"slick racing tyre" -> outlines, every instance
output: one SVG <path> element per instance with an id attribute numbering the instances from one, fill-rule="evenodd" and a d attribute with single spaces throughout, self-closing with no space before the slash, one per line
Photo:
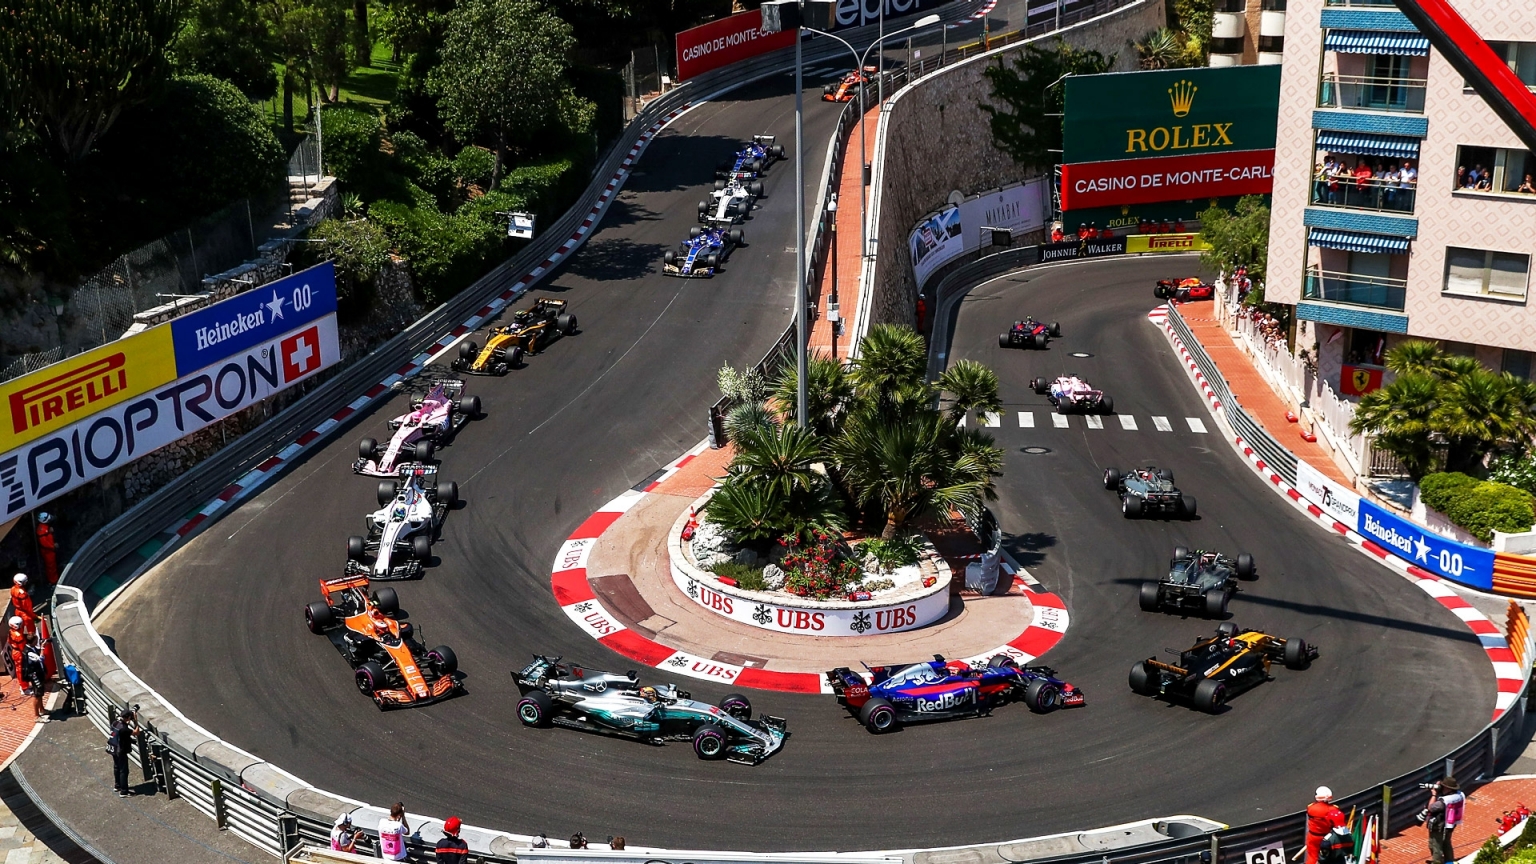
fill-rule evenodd
<path id="1" fill-rule="evenodd" d="M 1254 557 L 1249 553 L 1244 552 L 1238 555 L 1235 563 L 1236 575 L 1240 578 L 1245 580 L 1252 581 L 1257 579 L 1256 564 Z"/>
<path id="2" fill-rule="evenodd" d="M 1218 590 L 1209 590 L 1204 597 L 1204 607 L 1205 615 L 1210 618 L 1216 618 L 1225 616 L 1230 596 L 1226 591 Z"/>
<path id="3" fill-rule="evenodd" d="M 556 317 L 556 328 L 562 335 L 570 335 L 575 332 L 576 326 L 576 320 L 574 316 L 567 313 L 563 313 Z"/>
<path id="4" fill-rule="evenodd" d="M 430 561 L 432 554 L 432 550 L 431 539 L 425 534 L 418 534 L 411 538 L 411 551 L 413 559 L 424 564 Z"/>
<path id="5" fill-rule="evenodd" d="M 462 414 L 467 418 L 473 418 L 479 416 L 481 407 L 480 398 L 476 395 L 472 395 L 459 400 L 455 405 L 455 410 Z"/>
<path id="6" fill-rule="evenodd" d="M 475 342 L 471 341 L 460 342 L 458 351 L 459 357 L 466 362 L 473 362 L 477 357 L 479 352 L 478 347 Z"/>
<path id="7" fill-rule="evenodd" d="M 987 663 L 988 668 L 1017 668 L 1017 662 L 1011 657 L 1005 654 L 998 654 L 990 658 Z"/>
<path id="8" fill-rule="evenodd" d="M 751 704 L 747 697 L 738 693 L 731 693 L 722 698 L 718 704 L 719 708 L 727 714 L 738 720 L 745 721 L 750 720 L 752 711 Z"/>
<path id="9" fill-rule="evenodd" d="M 669 250 L 664 253 L 663 258 L 664 264 L 671 265 L 676 263 L 677 256 L 675 251 Z"/>
<path id="10" fill-rule="evenodd" d="M 380 587 L 375 594 L 375 602 L 380 612 L 387 616 L 392 616 L 399 611 L 398 597 L 394 589 L 390 587 Z"/>
<path id="11" fill-rule="evenodd" d="M 420 440 L 415 443 L 412 452 L 414 461 L 419 462 L 426 462 L 432 459 L 435 448 L 432 441 L 428 440 Z"/>
<path id="12" fill-rule="evenodd" d="M 720 191 L 725 189 L 728 183 L 723 179 L 716 179 L 713 187 L 715 191 Z"/>
<path id="13" fill-rule="evenodd" d="M 393 480 L 381 480 L 377 485 L 376 497 L 378 502 L 381 507 L 390 504 L 394 499 L 398 493 L 397 481 Z"/>
<path id="14" fill-rule="evenodd" d="M 1234 638 L 1238 634 L 1238 629 L 1236 625 L 1230 622 L 1224 622 L 1218 625 L 1216 632 L 1221 638 L 1228 639 Z"/>
<path id="15" fill-rule="evenodd" d="M 689 240 L 697 239 L 701 235 L 702 231 L 699 227 L 695 226 L 689 228 Z"/>
<path id="16" fill-rule="evenodd" d="M 538 728 L 548 726 L 553 715 L 554 709 L 553 702 L 550 696 L 542 691 L 536 690 L 528 693 L 518 702 L 516 710 L 518 718 L 525 726 Z"/>
<path id="17" fill-rule="evenodd" d="M 1180 504 L 1180 510 L 1183 517 L 1187 519 L 1195 518 L 1197 514 L 1197 503 L 1194 496 L 1186 495 L 1181 495 Z"/>
<path id="18" fill-rule="evenodd" d="M 1161 607 L 1160 587 L 1158 582 L 1142 581 L 1139 592 L 1139 605 L 1142 611 L 1153 612 L 1160 611 Z"/>
<path id="19" fill-rule="evenodd" d="M 458 671 L 458 663 L 455 652 L 448 646 L 440 645 L 428 652 L 427 658 L 437 670 L 440 675 L 451 675 Z"/>
<path id="20" fill-rule="evenodd" d="M 868 700 L 859 712 L 859 721 L 872 733 L 878 734 L 889 731 L 896 727 L 896 715 L 893 705 L 885 699 L 877 697 Z"/>
<path id="21" fill-rule="evenodd" d="M 359 457 L 365 460 L 372 460 L 375 456 L 377 445 L 376 440 L 372 438 L 363 438 L 359 444 Z"/>
<path id="22" fill-rule="evenodd" d="M 365 538 L 358 535 L 353 535 L 348 537 L 347 542 L 347 559 L 350 561 L 361 561 L 365 553 Z"/>
<path id="23" fill-rule="evenodd" d="M 1043 395 L 1047 392 L 1049 384 L 1043 377 L 1035 377 L 1032 381 L 1030 386 L 1036 394 Z"/>
<path id="24" fill-rule="evenodd" d="M 1174 548 L 1171 563 L 1175 563 L 1180 560 L 1189 556 L 1191 551 L 1186 547 L 1182 545 L 1176 545 Z"/>
<path id="25" fill-rule="evenodd" d="M 1044 333 L 1037 333 L 1032 336 L 1034 347 L 1042 350 L 1047 348 L 1049 339 L 1048 335 Z"/>
<path id="26" fill-rule="evenodd" d="M 702 760 L 712 761 L 724 758 L 726 751 L 726 738 L 719 726 L 712 724 L 706 724 L 698 728 L 693 735 L 692 743 L 695 754 Z"/>
<path id="27" fill-rule="evenodd" d="M 764 197 L 764 188 L 762 182 L 754 182 L 748 185 L 748 192 L 755 198 L 760 198 Z"/>
<path id="28" fill-rule="evenodd" d="M 1226 701 L 1228 693 L 1226 683 L 1212 679 L 1206 679 L 1199 682 L 1194 692 L 1192 702 L 1198 710 L 1208 713 L 1216 713 Z"/>
<path id="29" fill-rule="evenodd" d="M 1050 336 L 1056 338 L 1060 338 L 1062 334 L 1061 325 L 1057 322 L 1052 322 L 1049 326 L 1048 331 Z"/>
<path id="30" fill-rule="evenodd" d="M 1049 713 L 1062 706 L 1062 695 L 1059 687 L 1044 679 L 1036 679 L 1026 686 L 1024 693 L 1024 702 L 1032 712 L 1042 714 Z"/>
<path id="31" fill-rule="evenodd" d="M 1169 469 L 1161 469 L 1157 471 L 1157 476 L 1161 479 L 1169 483 L 1174 483 L 1174 473 Z"/>
<path id="32" fill-rule="evenodd" d="M 508 352 L 506 356 L 506 362 L 509 367 L 515 367 L 520 366 L 524 358 L 524 351 L 521 345 L 514 345 Z"/>
<path id="33" fill-rule="evenodd" d="M 1103 481 L 1105 490 L 1114 490 L 1118 488 L 1121 475 L 1118 469 L 1112 468 L 1106 468 L 1104 474 L 1104 479 Z"/>
<path id="34" fill-rule="evenodd" d="M 384 670 L 379 664 L 373 661 L 368 661 L 361 664 L 355 671 L 355 683 L 358 689 L 362 694 L 371 698 L 375 696 L 377 691 L 385 688 L 386 681 Z"/>
<path id="35" fill-rule="evenodd" d="M 998 343 L 1000 348 L 1009 348 L 1010 344 L 1009 335 L 1006 333 L 1001 333 L 998 338 Z"/>
<path id="36" fill-rule="evenodd" d="M 1284 648 L 1284 663 L 1288 669 L 1299 670 L 1307 668 L 1310 664 L 1308 645 L 1303 639 L 1297 638 L 1287 639 Z"/>
<path id="37" fill-rule="evenodd" d="M 1138 694 L 1146 696 L 1156 696 L 1157 685 L 1155 680 L 1149 672 L 1144 661 L 1138 661 L 1131 669 L 1129 675 L 1129 684 L 1131 689 Z"/>
<path id="38" fill-rule="evenodd" d="M 320 601 L 309 603 L 306 608 L 305 615 L 307 626 L 312 633 L 321 634 L 327 629 L 335 624 L 335 617 L 334 612 L 328 604 Z"/>
<path id="39" fill-rule="evenodd" d="M 1142 499 L 1133 495 L 1127 495 L 1122 501 L 1122 511 L 1125 518 L 1130 519 L 1138 518 L 1143 514 L 1144 504 Z"/>
<path id="40" fill-rule="evenodd" d="M 459 502 L 459 491 L 456 482 L 450 481 L 448 482 L 441 482 L 437 485 L 435 495 L 438 502 L 451 509 Z"/>
<path id="41" fill-rule="evenodd" d="M 728 234 L 728 236 L 732 244 L 738 246 L 744 245 L 744 232 L 740 229 L 731 229 Z"/>
<path id="42" fill-rule="evenodd" d="M 1106 394 L 1102 397 L 1098 407 L 1098 413 L 1108 415 L 1114 413 L 1114 403 L 1112 397 Z"/>

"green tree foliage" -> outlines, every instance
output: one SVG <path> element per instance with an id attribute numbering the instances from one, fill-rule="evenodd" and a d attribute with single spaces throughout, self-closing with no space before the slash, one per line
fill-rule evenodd
<path id="1" fill-rule="evenodd" d="M 8 103 L 67 164 L 83 160 L 126 108 L 147 100 L 158 92 L 171 71 L 166 48 L 177 32 L 182 8 L 178 0 L 7 0 L 0 8 L 0 39 L 6 44 L 0 54 L 9 68 L 4 71 Z"/>
<path id="2" fill-rule="evenodd" d="M 934 509 L 943 514 L 953 509 L 974 517 L 978 514 L 992 482 L 972 459 L 965 459 L 959 450 L 956 430 L 942 414 L 927 411 L 893 422 L 864 412 L 851 417 L 832 449 L 845 482 L 858 506 L 877 509 L 885 517 L 881 538 L 892 539 L 907 521 Z"/>
<path id="3" fill-rule="evenodd" d="M 926 343 L 914 329 L 897 325 L 883 324 L 874 326 L 861 342 L 859 358 L 854 365 L 850 377 L 858 397 L 864 407 L 887 419 L 906 416 L 925 407 L 931 400 L 932 390 L 925 382 L 927 357 Z"/>
<path id="4" fill-rule="evenodd" d="M 831 436 L 838 430 L 844 406 L 853 394 L 852 382 L 844 365 L 835 359 L 818 355 L 807 357 L 807 413 L 810 419 L 808 426 L 822 436 Z M 772 391 L 775 402 L 792 422 L 798 422 L 796 415 L 798 407 L 798 371 L 794 362 L 786 356 Z"/>
<path id="5" fill-rule="evenodd" d="M 207 74 L 229 81 L 251 100 L 271 99 L 277 92 L 277 78 L 274 65 L 280 58 L 276 40 L 261 6 L 248 0 L 188 0 L 187 18 L 170 49 L 177 67 L 185 72 Z"/>
<path id="6" fill-rule="evenodd" d="M 971 411 L 994 412 L 1001 409 L 998 378 L 995 372 L 975 360 L 960 360 L 950 365 L 937 382 L 940 390 L 950 398 L 949 418 L 957 423 Z"/>
<path id="7" fill-rule="evenodd" d="M 534 140 L 552 126 L 585 132 L 592 119 L 592 105 L 574 94 L 566 77 L 566 57 L 574 45 L 570 26 L 537 0 L 461 0 L 448 16 L 441 63 L 428 74 L 428 91 L 438 97 L 438 108 L 448 129 L 465 142 L 485 135 L 494 145 L 496 156 L 492 182 L 499 180 L 510 150 L 527 150 Z"/>
<path id="8" fill-rule="evenodd" d="M 1519 488 L 1536 496 L 1536 459 L 1528 453 L 1523 454 L 1506 454 L 1498 457 L 1492 462 L 1489 476 L 1490 480 Z"/>
<path id="9" fill-rule="evenodd" d="M 1186 61 L 1185 46 L 1179 34 L 1167 27 L 1163 27 L 1148 33 L 1141 41 L 1134 44 L 1138 59 L 1138 67 L 1144 70 L 1153 70 L 1177 68 L 1187 65 Z"/>
<path id="10" fill-rule="evenodd" d="M 1420 498 L 1428 506 L 1446 515 L 1454 523 L 1485 542 L 1491 542 L 1494 531 L 1513 533 L 1529 531 L 1536 520 L 1536 515 L 1533 511 L 1531 494 L 1515 487 L 1496 482 L 1482 481 L 1462 473 L 1427 474 L 1420 482 Z"/>
<path id="11" fill-rule="evenodd" d="M 1038 170 L 1048 169 L 1060 161 L 1063 137 L 1061 118 L 1064 102 L 1064 88 L 1056 82 L 1064 76 L 1107 72 L 1114 67 L 1115 55 L 1106 56 L 1097 51 L 1078 49 L 1060 39 L 1046 47 L 1026 43 L 1011 67 L 1000 60 L 983 72 L 991 85 L 992 104 L 981 104 L 980 109 L 989 115 L 994 146 L 1006 153 L 1021 167 Z"/>
<path id="12" fill-rule="evenodd" d="M 504 221 L 495 215 L 495 211 L 512 209 L 508 196 L 491 193 L 463 205 L 451 214 L 440 211 L 428 200 L 418 201 L 414 206 L 393 201 L 380 201 L 370 206 L 369 218 L 377 221 L 409 264 L 418 290 L 425 301 L 434 304 L 442 302 L 467 286 L 486 271 L 506 242 Z"/>
<path id="13" fill-rule="evenodd" d="M 310 231 L 310 238 L 323 244 L 324 254 L 333 259 L 336 267 L 338 295 L 343 302 L 353 299 L 363 290 L 371 286 L 380 272 L 388 263 L 392 244 L 389 237 L 378 223 L 366 219 L 348 220 L 326 219 Z"/>
<path id="14" fill-rule="evenodd" d="M 1212 247 L 1201 253 L 1201 263 L 1209 268 L 1229 273 L 1241 266 L 1247 268 L 1249 278 L 1257 285 L 1264 281 L 1267 268 L 1267 253 L 1270 225 L 1270 210 L 1264 203 L 1262 196 L 1251 195 L 1240 198 L 1232 211 L 1213 206 L 1199 213 L 1201 239 Z"/>
<path id="15" fill-rule="evenodd" d="M 1214 19 L 1214 3 L 1210 0 L 1172 0 L 1167 9 L 1170 20 L 1170 26 L 1184 37 L 1185 59 L 1181 65 L 1200 67 L 1206 66 Z"/>

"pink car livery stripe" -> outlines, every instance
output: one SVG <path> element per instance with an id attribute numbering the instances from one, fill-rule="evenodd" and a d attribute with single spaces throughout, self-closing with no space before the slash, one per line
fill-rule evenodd
<path id="1" fill-rule="evenodd" d="M 198 510 L 168 529 L 165 543 L 156 554 L 161 555 L 221 510 L 249 495 L 273 477 L 286 464 L 305 452 L 314 444 L 358 412 L 366 409 L 391 391 L 392 384 L 418 373 L 438 356 L 534 286 L 540 279 L 577 249 L 593 231 L 646 148 L 662 130 L 701 103 L 686 103 L 657 121 L 637 139 L 581 223 L 556 251 L 479 309 L 469 318 L 320 424 L 297 437 L 294 441 L 228 486 Z"/>
<path id="2" fill-rule="evenodd" d="M 797 693 L 831 693 L 830 687 L 821 674 L 777 671 L 745 667 L 689 653 L 660 643 L 628 627 L 605 607 L 590 587 L 586 566 L 591 551 L 605 531 L 661 484 L 708 447 L 707 439 L 668 465 L 660 476 L 641 490 L 628 490 L 604 505 L 584 521 L 562 545 L 552 568 L 551 587 L 555 600 L 576 625 L 607 648 L 636 662 L 682 675 L 744 688 Z M 1032 662 L 1056 645 L 1068 630 L 1069 615 L 1060 597 L 1046 590 L 1034 578 L 1008 558 L 1002 566 L 1020 589 L 1026 592 L 1033 606 L 1033 617 L 1022 633 L 1008 642 L 983 653 L 962 659 L 972 665 L 984 665 L 990 658 L 1003 653 L 1021 664 Z"/>
<path id="3" fill-rule="evenodd" d="M 1495 624 L 1454 590 L 1447 582 L 1399 557 L 1327 514 L 1274 472 L 1242 437 L 1227 431 L 1229 442 L 1244 458 L 1254 471 L 1299 510 L 1305 513 L 1320 525 L 1341 536 L 1355 548 L 1402 574 L 1462 621 L 1478 639 L 1490 661 L 1496 680 L 1496 698 L 1492 717 L 1496 720 L 1513 705 L 1524 682 L 1523 673 L 1504 635 Z M 1167 307 L 1158 307 L 1147 318 L 1162 330 L 1178 352 L 1193 380 L 1210 403 L 1214 418 L 1221 404 L 1197 368 L 1187 348 L 1169 323 Z"/>

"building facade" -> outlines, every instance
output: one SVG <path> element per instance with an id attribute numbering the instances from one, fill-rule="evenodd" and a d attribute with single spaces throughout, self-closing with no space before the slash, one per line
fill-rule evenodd
<path id="1" fill-rule="evenodd" d="M 1384 351 L 1409 338 L 1436 340 L 1455 353 L 1473 356 L 1488 367 L 1530 378 L 1536 343 L 1536 318 L 1530 295 L 1532 260 L 1536 250 L 1536 159 L 1389 0 L 1290 0 L 1286 23 L 1265 300 L 1295 306 L 1297 351 L 1315 352 L 1319 377 L 1344 396 L 1379 387 Z M 1528 86 L 1536 87 L 1536 4 L 1456 0 L 1455 7 Z"/>
<path id="2" fill-rule="evenodd" d="M 1208 66 L 1217 67 L 1240 65 L 1272 65 L 1281 63 L 1284 45 L 1287 0 L 1215 0 L 1211 43 L 1209 47 Z"/>

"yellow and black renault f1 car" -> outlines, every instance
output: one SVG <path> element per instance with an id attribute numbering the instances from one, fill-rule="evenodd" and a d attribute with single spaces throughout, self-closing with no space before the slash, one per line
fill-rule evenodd
<path id="1" fill-rule="evenodd" d="M 1155 656 L 1138 662 L 1131 669 L 1129 679 L 1130 689 L 1142 695 L 1187 701 L 1203 712 L 1216 713 L 1229 698 L 1269 680 L 1270 663 L 1279 661 L 1292 670 L 1306 669 L 1318 656 L 1318 650 L 1299 638 L 1284 639 L 1255 630 L 1242 630 L 1229 621 L 1218 625 L 1215 636 L 1197 640 L 1192 647 L 1184 651 L 1166 650 L 1178 658 L 1176 663 L 1163 662 Z"/>
<path id="2" fill-rule="evenodd" d="M 491 329 L 484 348 L 469 340 L 460 344 L 458 357 L 451 363 L 454 370 L 470 374 L 493 375 L 505 374 L 510 368 L 519 364 L 524 356 L 538 353 L 547 345 L 563 336 L 573 334 L 577 327 L 577 318 L 566 311 L 567 300 L 546 297 L 537 299 L 532 307 L 515 312 L 511 324 Z"/>

